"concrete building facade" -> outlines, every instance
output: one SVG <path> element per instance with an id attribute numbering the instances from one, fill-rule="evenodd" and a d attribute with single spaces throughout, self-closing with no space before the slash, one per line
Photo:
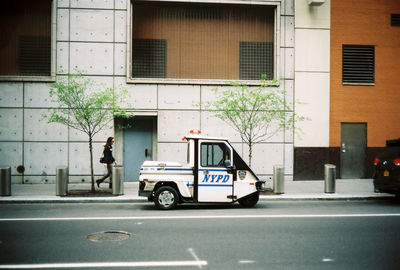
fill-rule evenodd
<path id="1" fill-rule="evenodd" d="M 69 166 L 70 182 L 88 182 L 90 173 L 88 141 L 85 134 L 61 125 L 47 123 L 41 119 L 43 113 L 56 106 L 49 97 L 49 83 L 77 70 L 84 70 L 84 75 L 106 86 L 127 88 L 131 97 L 122 106 L 136 113 L 132 129 L 122 130 L 115 125 L 94 137 L 94 156 L 100 158 L 103 144 L 108 136 L 116 136 L 114 155 L 125 168 L 126 181 L 136 181 L 139 167 L 143 159 L 186 161 L 186 144 L 180 140 L 189 130 L 198 129 L 205 135 L 228 138 L 246 160 L 248 149 L 233 128 L 213 116 L 211 112 L 199 110 L 198 103 L 215 99 L 212 89 L 229 87 L 227 81 L 240 80 L 256 86 L 259 81 L 254 77 L 266 72 L 270 79 L 284 78 L 277 87 L 286 90 L 285 100 L 293 108 L 286 113 L 296 112 L 310 119 L 298 125 L 303 133 L 283 132 L 254 147 L 252 168 L 263 179 L 271 178 L 274 165 L 284 164 L 286 180 L 293 180 L 296 147 L 329 147 L 330 51 L 330 1 L 313 0 L 221 1 L 206 0 L 183 1 L 77 0 L 52 0 L 20 1 L 2 1 L 2 36 L 0 50 L 2 61 L 0 73 L 0 163 L 12 166 L 12 182 L 17 183 L 46 183 L 55 181 L 56 165 Z M 104 169 L 95 157 L 95 176 L 104 174 Z M 156 52 L 157 56 L 153 62 L 148 58 Z M 31 55 L 40 55 L 39 61 Z M 265 60 L 257 63 L 259 57 Z"/>

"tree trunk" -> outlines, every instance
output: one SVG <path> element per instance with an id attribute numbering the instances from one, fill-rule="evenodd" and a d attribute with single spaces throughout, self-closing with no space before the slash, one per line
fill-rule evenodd
<path id="1" fill-rule="evenodd" d="M 253 144 L 251 142 L 249 145 L 249 166 L 251 169 L 252 157 L 252 148 Z"/>
<path id="2" fill-rule="evenodd" d="M 93 136 L 89 135 L 89 142 L 90 158 L 90 162 L 91 178 L 91 192 L 94 193 L 95 191 L 94 177 L 93 160 L 93 152 L 92 141 L 92 137 Z"/>

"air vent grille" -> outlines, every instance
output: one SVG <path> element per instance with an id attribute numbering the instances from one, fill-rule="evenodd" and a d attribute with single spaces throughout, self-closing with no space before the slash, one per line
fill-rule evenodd
<path id="1" fill-rule="evenodd" d="M 391 26 L 400 26 L 400 14 L 391 14 Z"/>
<path id="2" fill-rule="evenodd" d="M 375 47 L 367 45 L 343 45 L 343 61 L 342 65 L 343 71 L 342 82 L 345 84 L 374 84 L 374 59 Z"/>

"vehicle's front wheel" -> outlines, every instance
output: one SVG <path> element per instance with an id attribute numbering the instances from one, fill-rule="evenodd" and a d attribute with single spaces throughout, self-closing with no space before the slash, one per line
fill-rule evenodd
<path id="1" fill-rule="evenodd" d="M 246 208 L 252 207 L 256 205 L 259 199 L 259 193 L 257 192 L 255 193 L 250 195 L 244 198 L 238 200 L 239 204 L 244 207 L 248 207 Z"/>
<path id="2" fill-rule="evenodd" d="M 179 198 L 178 194 L 175 189 L 169 186 L 161 186 L 156 192 L 154 196 L 154 202 L 157 207 L 162 210 L 170 210 L 176 207 L 176 206 L 178 202 Z"/>

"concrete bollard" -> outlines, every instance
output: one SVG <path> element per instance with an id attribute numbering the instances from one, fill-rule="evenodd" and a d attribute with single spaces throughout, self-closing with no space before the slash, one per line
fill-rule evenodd
<path id="1" fill-rule="evenodd" d="M 114 166 L 112 169 L 112 194 L 115 195 L 123 195 L 124 193 L 124 167 L 122 166 Z"/>
<path id="2" fill-rule="evenodd" d="M 59 196 L 67 196 L 68 192 L 68 179 L 69 175 L 68 170 L 68 166 L 57 166 L 56 169 L 56 195 Z"/>
<path id="3" fill-rule="evenodd" d="M 279 194 L 283 194 L 284 192 L 284 167 L 281 165 L 275 165 L 273 168 L 273 189 L 274 193 Z"/>
<path id="4" fill-rule="evenodd" d="M 332 164 L 325 164 L 324 167 L 325 186 L 325 193 L 335 193 L 336 172 L 336 166 Z"/>
<path id="5" fill-rule="evenodd" d="M 11 167 L 9 166 L 0 166 L 0 196 L 11 196 Z"/>

